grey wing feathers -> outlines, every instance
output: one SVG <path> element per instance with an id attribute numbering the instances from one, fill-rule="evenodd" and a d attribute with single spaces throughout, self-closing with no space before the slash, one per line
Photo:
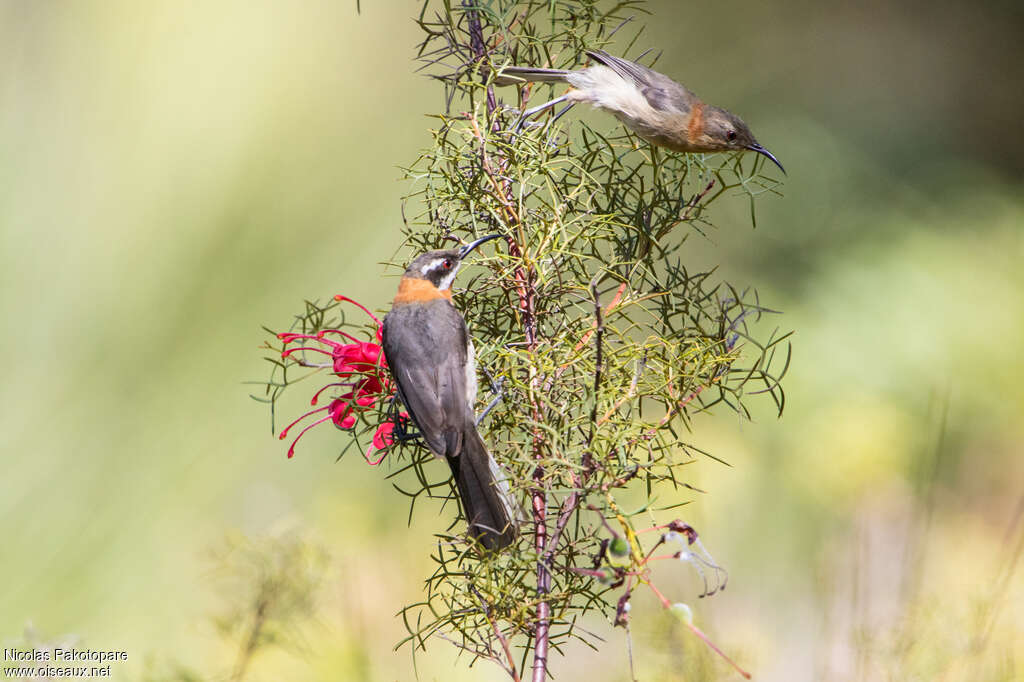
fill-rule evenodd
<path id="1" fill-rule="evenodd" d="M 466 393 L 464 365 L 466 361 L 466 331 L 461 317 L 446 301 L 422 306 L 405 306 L 394 310 L 385 317 L 383 348 L 389 367 L 397 380 L 399 396 L 431 450 L 439 455 L 455 455 L 460 449 L 466 406 L 464 397 Z"/>
<path id="2" fill-rule="evenodd" d="M 613 56 L 602 50 L 586 51 L 586 54 L 599 63 L 610 68 L 624 78 L 632 81 L 640 86 L 645 86 L 650 85 L 650 75 L 652 72 L 645 67 L 630 61 Z"/>
<path id="3" fill-rule="evenodd" d="M 458 450 L 458 431 L 445 423 L 445 412 L 442 407 L 442 399 L 438 392 L 437 372 L 422 367 L 412 368 L 403 366 L 399 369 L 394 370 L 399 388 L 399 397 L 429 448 L 438 455 L 445 455 Z"/>

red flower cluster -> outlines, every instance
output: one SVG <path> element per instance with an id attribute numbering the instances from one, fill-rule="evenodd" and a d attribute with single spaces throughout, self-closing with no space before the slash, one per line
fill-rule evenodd
<path id="1" fill-rule="evenodd" d="M 332 399 L 328 404 L 305 413 L 281 431 L 279 438 L 285 440 L 290 430 L 309 416 L 322 412 L 327 415 L 305 426 L 292 442 L 287 457 L 293 457 L 297 441 L 311 428 L 329 420 L 340 430 L 353 430 L 357 422 L 356 412 L 373 408 L 379 400 L 388 400 L 393 392 L 386 370 L 386 362 L 380 343 L 382 339 L 382 323 L 365 306 L 339 294 L 335 300 L 351 303 L 361 309 L 377 324 L 376 343 L 362 341 L 340 329 L 324 329 L 315 334 L 283 333 L 278 335 L 285 346 L 301 340 L 311 342 L 306 345 L 292 347 L 282 352 L 282 358 L 286 359 L 296 352 L 305 351 L 323 354 L 330 358 L 330 362 L 319 364 L 298 361 L 301 366 L 330 368 L 333 375 L 342 380 L 332 382 L 318 389 L 311 399 L 311 405 L 316 406 L 322 394 L 330 388 L 348 388 L 346 392 Z M 373 449 L 384 450 L 393 442 L 394 422 L 388 421 L 379 425 L 373 437 Z M 384 455 L 371 461 L 369 451 L 364 455 L 371 464 L 379 464 Z M 327 337 L 336 334 L 349 343 L 340 342 Z"/>

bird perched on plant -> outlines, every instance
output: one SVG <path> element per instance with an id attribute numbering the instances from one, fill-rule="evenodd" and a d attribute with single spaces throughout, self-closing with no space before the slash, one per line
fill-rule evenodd
<path id="1" fill-rule="evenodd" d="M 464 319 L 451 302 L 451 286 L 462 261 L 479 245 L 502 235 L 488 235 L 457 249 L 430 251 L 414 259 L 404 273 L 390 311 L 384 319 L 382 344 L 387 363 L 396 381 L 398 395 L 430 450 L 447 459 L 453 474 L 470 534 L 488 549 L 501 549 L 513 541 L 518 531 L 518 507 L 500 470 L 477 430 L 474 409 L 477 387 L 474 350 Z"/>
<path id="2" fill-rule="evenodd" d="M 637 135 L 653 144 L 679 152 L 753 151 L 765 155 L 785 173 L 784 168 L 774 155 L 757 141 L 744 121 L 734 114 L 719 107 L 706 104 L 687 88 L 667 76 L 634 62 L 616 57 L 598 49 L 586 53 L 596 64 L 580 70 L 567 70 L 512 66 L 505 67 L 494 80 L 495 85 L 507 85 L 531 82 L 566 82 L 574 89 L 564 95 L 522 113 L 524 119 L 564 102 L 570 103 L 556 117 L 560 116 L 578 102 L 587 102 L 612 114 Z"/>

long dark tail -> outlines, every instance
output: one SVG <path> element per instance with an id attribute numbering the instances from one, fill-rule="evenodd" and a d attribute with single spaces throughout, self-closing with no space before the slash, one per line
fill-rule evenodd
<path id="1" fill-rule="evenodd" d="M 566 70 L 511 66 L 503 68 L 499 75 L 495 77 L 494 84 L 500 86 L 519 84 L 527 82 L 564 82 L 571 72 Z"/>
<path id="2" fill-rule="evenodd" d="M 457 486 L 463 510 L 467 520 L 470 534 L 475 537 L 489 550 L 499 550 L 510 544 L 518 534 L 519 508 L 496 462 L 490 454 L 475 427 L 471 425 L 464 434 L 462 451 L 459 456 L 448 458 Z"/>

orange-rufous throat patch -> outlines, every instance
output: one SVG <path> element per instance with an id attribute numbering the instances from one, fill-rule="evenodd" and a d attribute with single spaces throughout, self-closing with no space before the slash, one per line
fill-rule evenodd
<path id="1" fill-rule="evenodd" d="M 398 292 L 393 300 L 394 304 L 419 302 L 423 302 L 443 298 L 452 301 L 452 295 L 450 289 L 440 290 L 429 280 L 407 277 L 402 277 Z"/>
<path id="2" fill-rule="evenodd" d="M 704 109 L 705 105 L 701 102 L 696 102 L 693 106 L 687 129 L 687 140 L 691 145 L 696 143 L 699 137 L 703 134 L 704 118 Z"/>

